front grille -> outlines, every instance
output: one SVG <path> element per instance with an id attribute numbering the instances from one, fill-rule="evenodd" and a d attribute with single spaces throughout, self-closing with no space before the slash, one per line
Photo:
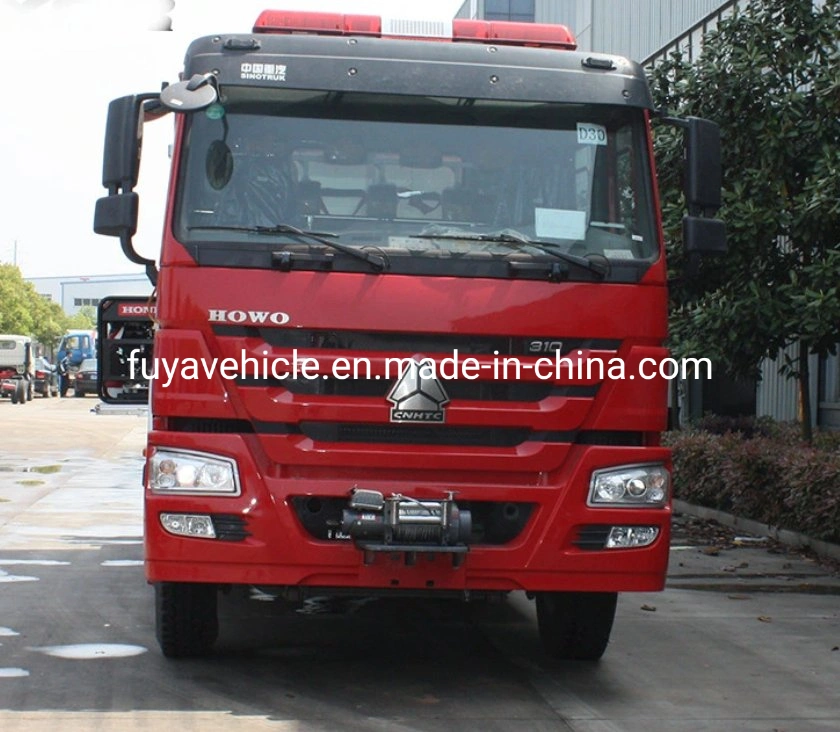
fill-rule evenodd
<path id="1" fill-rule="evenodd" d="M 257 338 L 272 346 L 283 348 L 343 350 L 362 352 L 401 352 L 410 355 L 418 353 L 450 353 L 457 349 L 460 355 L 554 356 L 554 350 L 532 351 L 532 344 L 561 343 L 560 356 L 581 350 L 617 351 L 621 341 L 613 339 L 565 339 L 561 337 L 537 336 L 495 336 L 454 334 L 315 330 L 311 329 L 263 328 L 257 326 L 215 325 L 213 331 L 215 335 L 224 337 Z"/>
<path id="2" fill-rule="evenodd" d="M 304 421 L 299 425 L 281 422 L 252 422 L 244 420 L 206 419 L 186 417 L 169 417 L 168 430 L 179 432 L 230 434 L 243 434 L 304 435 L 317 442 L 353 443 L 487 447 L 515 447 L 526 441 L 552 443 L 570 443 L 590 445 L 639 446 L 644 444 L 643 433 L 635 431 L 533 431 L 527 428 L 481 427 L 411 424 L 377 424 Z"/>
<path id="3" fill-rule="evenodd" d="M 300 431 L 313 440 L 327 442 L 347 442 L 418 445 L 449 445 L 479 447 L 515 447 L 525 442 L 568 443 L 595 445 L 638 446 L 643 444 L 643 433 L 632 431 L 533 431 L 527 428 L 483 427 L 471 427 L 440 425 L 389 424 L 385 425 L 375 424 L 318 422 L 301 422 Z M 283 432 L 291 432 L 294 430 L 279 430 Z"/>
<path id="4" fill-rule="evenodd" d="M 300 429 L 305 435 L 316 441 L 331 442 L 356 442 L 360 443 L 450 445 L 482 447 L 515 447 L 529 438 L 531 431 L 526 428 L 491 428 L 436 425 L 374 424 L 312 422 L 301 422 Z"/>
<path id="5" fill-rule="evenodd" d="M 548 382 L 486 381 L 454 379 L 443 381 L 449 399 L 482 401 L 519 402 L 537 402 L 551 396 L 591 398 L 597 394 L 598 385 L 571 386 L 554 386 Z M 376 397 L 383 398 L 390 388 L 389 384 L 380 379 L 353 378 L 349 379 L 267 379 L 249 377 L 236 379 L 239 386 L 251 388 L 282 387 L 295 394 L 309 395 L 350 397 Z"/>
<path id="6" fill-rule="evenodd" d="M 170 431 L 223 434 L 235 434 L 254 433 L 254 427 L 248 420 L 226 419 L 216 419 L 185 417 L 169 417 L 167 421 L 167 427 Z"/>

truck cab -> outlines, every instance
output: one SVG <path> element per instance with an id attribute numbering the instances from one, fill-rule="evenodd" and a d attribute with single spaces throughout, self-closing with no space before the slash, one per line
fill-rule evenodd
<path id="1" fill-rule="evenodd" d="M 659 441 L 666 424 L 667 384 L 661 372 L 641 370 L 667 358 L 667 278 L 650 133 L 654 112 L 643 69 L 627 58 L 576 52 L 574 38 L 564 26 L 459 20 L 438 24 L 323 13 L 265 11 L 251 31 L 200 38 L 188 48 L 181 80 L 159 92 L 122 97 L 111 104 L 102 177 L 109 194 L 97 202 L 95 231 L 116 237 L 157 286 L 150 419 L 145 482 L 145 577 L 155 586 L 157 637 L 165 656 L 206 654 L 218 633 L 217 595 L 223 588 L 256 586 L 272 595 L 299 599 L 328 592 L 422 594 L 473 599 L 522 591 L 535 600 L 546 652 L 560 658 L 599 659 L 609 641 L 618 593 L 663 589 L 670 531 L 670 452 Z M 137 179 L 143 123 L 176 110 L 171 184 L 159 262 L 142 258 L 131 246 L 138 211 Z M 720 225 L 714 218 L 715 144 L 689 145 L 690 213 L 686 227 L 688 248 L 720 247 Z M 688 139 L 714 140 L 709 124 L 694 118 Z"/>
<path id="2" fill-rule="evenodd" d="M 96 331 L 80 330 L 72 330 L 66 332 L 60 340 L 57 351 L 56 362 L 59 373 L 59 392 L 62 397 L 66 396 L 69 389 L 73 384 L 74 376 L 78 371 L 85 359 L 96 358 Z"/>

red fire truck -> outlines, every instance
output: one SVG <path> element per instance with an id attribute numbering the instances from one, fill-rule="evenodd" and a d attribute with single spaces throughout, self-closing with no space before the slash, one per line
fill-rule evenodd
<path id="1" fill-rule="evenodd" d="M 250 33 L 204 37 L 190 44 L 180 81 L 155 92 L 115 99 L 109 109 L 103 180 L 109 194 L 96 203 L 95 232 L 118 237 L 129 260 L 144 265 L 156 289 L 156 322 L 145 484 L 145 569 L 156 592 L 157 636 L 166 657 L 206 654 L 218 634 L 217 593 L 241 585 L 300 600 L 315 593 L 426 593 L 469 600 L 523 591 L 534 600 L 546 652 L 559 658 L 598 659 L 607 647 L 619 592 L 661 590 L 669 557 L 670 452 L 659 444 L 666 422 L 667 384 L 654 367 L 666 357 L 666 273 L 651 144 L 652 99 L 641 67 L 621 57 L 581 52 L 564 26 L 460 20 L 437 22 L 323 13 L 264 11 Z M 686 245 L 692 256 L 721 249 L 719 134 L 711 122 L 670 120 L 686 127 Z M 170 190 L 159 263 L 144 258 L 132 247 L 138 208 L 137 184 L 143 124 L 173 110 L 176 116 Z"/>

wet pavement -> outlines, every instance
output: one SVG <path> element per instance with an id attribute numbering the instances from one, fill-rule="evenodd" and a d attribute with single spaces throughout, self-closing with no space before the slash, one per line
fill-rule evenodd
<path id="1" fill-rule="evenodd" d="M 255 588 L 223 595 L 220 611 L 222 629 L 216 652 L 207 659 L 175 663 L 160 656 L 154 637 L 152 592 L 143 579 L 140 472 L 146 421 L 140 416 L 91 414 L 94 400 L 67 400 L 0 405 L 0 427 L 14 426 L 16 450 L 0 455 L 0 729 L 7 730 L 259 729 L 546 730 L 612 731 L 749 730 L 801 732 L 840 729 L 840 612 L 838 575 L 832 566 L 757 537 L 742 536 L 711 522 L 676 516 L 666 592 L 621 595 L 611 646 L 599 664 L 559 664 L 546 658 L 539 647 L 533 603 L 517 592 L 504 602 L 472 605 L 439 601 L 322 597 L 291 605 Z"/>

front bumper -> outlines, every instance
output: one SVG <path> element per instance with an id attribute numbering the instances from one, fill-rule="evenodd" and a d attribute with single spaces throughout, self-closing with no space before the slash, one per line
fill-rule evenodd
<path id="1" fill-rule="evenodd" d="M 233 497 L 156 494 L 146 488 L 145 546 L 147 579 L 152 582 L 168 581 L 289 587 L 479 591 L 655 591 L 664 588 L 670 533 L 671 507 L 593 508 L 585 504 L 592 470 L 627 464 L 659 462 L 669 465 L 669 451 L 663 448 L 573 445 L 561 468 L 528 485 L 470 481 L 468 472 L 453 475 L 453 481 L 424 479 L 423 471 L 394 471 L 392 476 L 334 477 L 343 471 L 327 467 L 300 475 L 260 458 L 259 444 L 254 435 L 177 435 L 177 446 L 169 433 L 152 433 L 153 446 L 210 452 L 237 459 L 242 487 L 241 495 Z M 531 504 L 533 509 L 516 535 L 503 543 L 471 543 L 463 562 L 456 565 L 448 555 L 419 552 L 410 564 L 402 552 L 377 552 L 372 562 L 349 538 L 319 538 L 301 522 L 298 502 L 314 499 L 313 505 L 348 496 L 355 486 L 388 494 L 399 493 L 422 499 L 439 499 L 448 491 L 455 491 L 458 504 L 476 502 Z M 215 515 L 236 528 L 234 534 L 212 539 L 175 536 L 162 529 L 159 517 L 162 512 Z M 656 526 L 659 535 L 648 547 L 608 549 L 580 540 L 607 526 Z"/>

